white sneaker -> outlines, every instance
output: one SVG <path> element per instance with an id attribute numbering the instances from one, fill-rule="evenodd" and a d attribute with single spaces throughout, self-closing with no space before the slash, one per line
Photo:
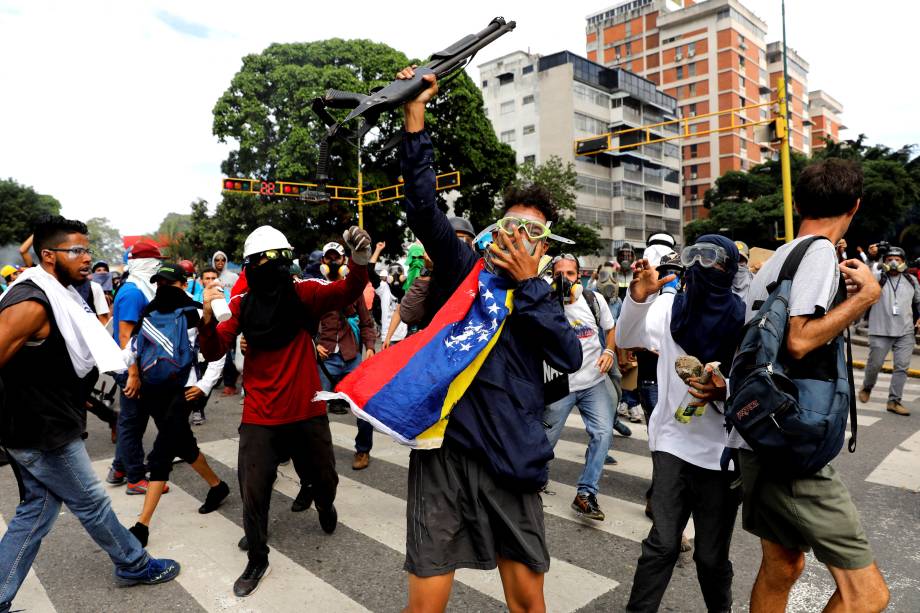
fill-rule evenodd
<path id="1" fill-rule="evenodd" d="M 191 417 L 191 421 L 192 425 L 196 426 L 200 426 L 204 423 L 205 419 L 201 411 L 193 411 Z"/>
<path id="2" fill-rule="evenodd" d="M 628 410 L 628 406 L 625 402 L 621 402 L 618 406 L 617 411 L 620 416 L 628 417 L 629 413 Z"/>
<path id="3" fill-rule="evenodd" d="M 629 407 L 628 412 L 628 417 L 631 423 L 641 423 L 643 420 L 643 413 L 640 406 L 636 405 L 638 406 Z"/>

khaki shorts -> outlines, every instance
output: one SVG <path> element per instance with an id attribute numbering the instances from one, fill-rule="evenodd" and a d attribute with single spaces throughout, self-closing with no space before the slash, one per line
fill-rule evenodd
<path id="1" fill-rule="evenodd" d="M 744 529 L 760 538 L 779 544 L 786 548 L 806 552 L 813 549 L 816 558 L 824 564 L 843 569 L 857 569 L 869 566 L 874 558 L 857 512 L 847 489 L 832 466 L 827 465 L 814 475 L 803 478 L 782 480 L 765 473 L 756 453 L 741 449 L 740 462 L 744 493 L 742 516 Z"/>

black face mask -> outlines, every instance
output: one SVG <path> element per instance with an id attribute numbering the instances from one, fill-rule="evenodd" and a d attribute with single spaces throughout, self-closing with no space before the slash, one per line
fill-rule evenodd
<path id="1" fill-rule="evenodd" d="M 270 294 L 279 290 L 284 284 L 291 284 L 290 262 L 280 259 L 275 260 L 271 260 L 261 265 L 253 266 L 247 266 L 246 273 L 247 282 L 251 290 L 257 294 Z"/>
<path id="2" fill-rule="evenodd" d="M 250 289 L 241 301 L 240 313 L 241 329 L 249 345 L 257 348 L 271 350 L 280 348 L 291 342 L 304 327 L 307 317 L 306 311 L 295 291 L 294 282 L 290 275 L 290 263 L 283 260 L 273 260 L 259 266 L 246 266 L 246 277 Z"/>

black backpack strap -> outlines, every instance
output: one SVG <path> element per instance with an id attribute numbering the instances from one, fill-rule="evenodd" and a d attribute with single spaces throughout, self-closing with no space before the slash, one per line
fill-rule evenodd
<path id="1" fill-rule="evenodd" d="M 593 290 L 585 289 L 583 293 L 596 322 L 598 329 L 602 330 L 600 319 L 600 308 L 598 302 L 597 296 Z"/>
<path id="2" fill-rule="evenodd" d="M 846 331 L 847 367 L 847 372 L 849 387 L 850 412 L 849 410 L 851 435 L 848 445 L 848 449 L 850 453 L 854 453 L 856 448 L 857 440 L 857 424 L 856 399 L 851 342 L 849 327 Z"/>

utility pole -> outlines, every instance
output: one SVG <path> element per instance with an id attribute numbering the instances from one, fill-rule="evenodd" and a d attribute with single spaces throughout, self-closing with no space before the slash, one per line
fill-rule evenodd
<path id="1" fill-rule="evenodd" d="M 790 117 L 788 105 L 787 87 L 788 81 L 785 15 L 785 1 L 782 0 L 783 63 L 783 75 L 778 84 L 778 93 L 779 115 L 776 122 L 776 135 L 781 139 L 780 146 L 780 154 L 782 181 L 782 189 L 784 205 L 784 239 L 787 243 L 792 241 L 794 237 L 792 200 L 791 169 L 789 135 Z"/>

